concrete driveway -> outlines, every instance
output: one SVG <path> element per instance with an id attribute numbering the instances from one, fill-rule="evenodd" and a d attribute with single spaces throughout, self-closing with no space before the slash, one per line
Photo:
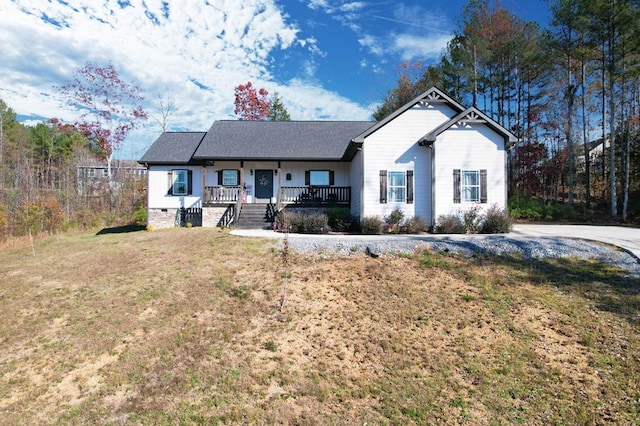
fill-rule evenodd
<path id="1" fill-rule="evenodd" d="M 411 235 L 359 235 L 339 236 L 351 240 L 374 240 L 388 238 L 403 239 L 401 238 L 427 240 L 446 239 L 487 238 L 501 236 L 507 236 L 533 238 L 544 237 L 551 238 L 556 237 L 573 238 L 597 241 L 614 245 L 626 250 L 640 260 L 640 228 L 613 226 L 572 225 L 540 224 L 516 224 L 511 234 L 501 234 L 485 235 L 479 234 L 463 235 L 424 234 L 419 236 Z M 283 238 L 284 234 L 266 230 L 234 230 L 230 233 L 235 235 L 274 238 Z M 318 238 L 317 234 L 290 234 L 291 238 Z M 330 235 L 325 237 L 332 238 Z"/>
<path id="2" fill-rule="evenodd" d="M 616 226 L 569 225 L 545 224 L 517 224 L 510 235 L 529 237 L 560 237 L 577 238 L 602 242 L 614 245 L 622 248 L 633 254 L 636 258 L 640 259 L 640 229 L 636 228 Z"/>

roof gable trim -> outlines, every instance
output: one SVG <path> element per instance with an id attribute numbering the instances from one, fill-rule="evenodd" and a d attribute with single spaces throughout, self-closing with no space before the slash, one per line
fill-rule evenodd
<path id="1" fill-rule="evenodd" d="M 483 124 L 488 126 L 493 130 L 503 136 L 507 145 L 510 145 L 517 142 L 518 138 L 512 133 L 476 108 L 475 107 L 471 107 L 431 131 L 418 140 L 419 145 L 424 146 L 429 146 L 433 144 L 439 135 L 450 128 L 455 125 L 459 127 L 467 127 L 476 124 Z"/>
<path id="2" fill-rule="evenodd" d="M 446 104 L 456 111 L 460 112 L 464 111 L 464 107 L 452 98 L 447 95 L 436 87 L 432 87 L 407 103 L 382 120 L 378 122 L 368 129 L 356 137 L 351 141 L 358 143 L 364 142 L 364 139 L 372 134 L 411 108 L 418 104 L 422 106 L 427 106 L 435 104 Z"/>

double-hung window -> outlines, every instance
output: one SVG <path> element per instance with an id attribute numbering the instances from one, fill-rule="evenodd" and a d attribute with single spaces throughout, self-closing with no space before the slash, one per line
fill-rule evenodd
<path id="1" fill-rule="evenodd" d="M 399 171 L 394 171 L 380 170 L 380 203 L 385 203 L 389 202 L 396 203 L 403 203 L 412 204 L 414 201 L 414 193 L 413 170 Z"/>
<path id="2" fill-rule="evenodd" d="M 485 169 L 479 170 L 469 170 L 453 169 L 453 175 L 454 203 L 487 203 L 487 172 Z"/>
<path id="3" fill-rule="evenodd" d="M 180 196 L 183 195 L 190 195 L 190 182 L 191 174 L 189 170 L 181 169 L 175 169 L 170 171 L 169 172 L 169 189 L 170 195 Z"/>
<path id="4" fill-rule="evenodd" d="M 480 174 L 479 170 L 461 170 L 461 194 L 462 202 L 480 202 Z"/>
<path id="5" fill-rule="evenodd" d="M 388 171 L 388 202 L 399 202 L 401 203 L 406 201 L 406 173 L 402 172 Z"/>

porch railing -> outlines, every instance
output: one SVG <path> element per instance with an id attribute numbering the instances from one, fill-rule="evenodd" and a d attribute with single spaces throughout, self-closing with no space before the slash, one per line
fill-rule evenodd
<path id="1" fill-rule="evenodd" d="M 342 187 L 332 186 L 328 187 L 320 186 L 316 187 L 312 186 L 298 186 L 296 187 L 281 187 L 279 197 L 279 204 L 323 205 L 325 204 L 330 205 L 350 205 L 351 201 L 351 187 Z"/>
<path id="2" fill-rule="evenodd" d="M 228 204 L 238 204 L 241 200 L 242 191 L 240 186 L 205 186 L 203 196 L 203 205 Z"/>

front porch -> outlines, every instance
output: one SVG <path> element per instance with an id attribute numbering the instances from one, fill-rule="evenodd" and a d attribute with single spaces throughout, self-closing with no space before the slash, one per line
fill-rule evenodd
<path id="1" fill-rule="evenodd" d="M 285 205 L 292 204 L 307 206 L 329 206 L 333 205 L 347 207 L 351 205 L 351 186 L 282 186 L 278 192 L 276 198 L 276 204 L 279 209 Z M 214 206 L 247 203 L 246 195 L 243 191 L 241 186 L 204 186 L 202 201 L 203 206 Z"/>

